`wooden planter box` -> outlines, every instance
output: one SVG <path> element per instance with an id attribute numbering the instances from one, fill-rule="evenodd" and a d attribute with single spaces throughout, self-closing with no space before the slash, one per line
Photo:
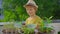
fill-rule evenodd
<path id="1" fill-rule="evenodd" d="M 42 32 L 31 32 L 28 34 L 48 34 L 48 33 Z M 54 31 L 53 31 L 49 32 L 49 33 L 50 34 L 54 34 Z M 21 30 L 20 33 L 21 34 L 23 33 L 24 34 L 24 31 Z"/>
<path id="2" fill-rule="evenodd" d="M 3 29 L 2 33 L 3 31 L 3 34 L 18 34 L 18 31 L 17 30 L 9 29 Z"/>
<path id="3" fill-rule="evenodd" d="M 53 30 L 52 32 L 46 33 L 41 33 L 41 32 L 38 34 L 54 34 Z"/>
<path id="4" fill-rule="evenodd" d="M 38 33 L 39 34 L 47 34 L 49 33 L 40 33 L 42 32 Z M 49 34 L 50 34 L 54 34 L 50 32 Z"/>
<path id="5" fill-rule="evenodd" d="M 34 32 L 34 34 L 54 34 L 54 32 L 55 30 L 50 31 L 49 33 L 45 32 L 42 32 L 37 30 L 37 31 Z"/>

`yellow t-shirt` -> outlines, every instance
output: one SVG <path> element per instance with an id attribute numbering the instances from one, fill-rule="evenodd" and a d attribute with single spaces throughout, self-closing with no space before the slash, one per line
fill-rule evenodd
<path id="1" fill-rule="evenodd" d="M 38 16 L 34 16 L 36 17 L 30 17 L 26 20 L 26 24 L 41 24 L 42 23 L 42 19 Z"/>

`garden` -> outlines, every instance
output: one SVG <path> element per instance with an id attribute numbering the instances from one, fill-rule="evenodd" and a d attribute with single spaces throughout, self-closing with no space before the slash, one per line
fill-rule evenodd
<path id="1" fill-rule="evenodd" d="M 54 30 L 55 31 L 53 26 L 47 25 L 50 24 L 51 24 L 53 19 L 54 20 L 60 19 L 60 1 L 59 3 L 60 0 L 3 0 L 2 3 L 2 7 L 4 7 L 0 10 L 0 14 L 3 15 L 3 17 L 4 18 L 0 19 L 0 22 L 4 22 L 2 23 L 6 22 L 5 23 L 3 26 L 3 31 L 2 29 L 3 34 L 54 34 Z M 8 25 L 7 23 L 8 21 Z M 30 11 L 30 12 L 29 13 L 29 11 Z M 36 13 L 35 14 L 35 12 L 36 12 Z M 1 13 L 2 13 L 3 14 L 1 14 Z M 27 18 L 28 18 L 28 19 L 27 20 Z"/>

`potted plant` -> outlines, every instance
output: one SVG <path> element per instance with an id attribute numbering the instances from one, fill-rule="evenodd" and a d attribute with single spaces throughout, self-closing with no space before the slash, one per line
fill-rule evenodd
<path id="1" fill-rule="evenodd" d="M 34 28 L 36 26 L 34 24 L 26 25 L 21 25 L 23 26 L 19 28 L 19 33 L 22 34 L 53 34 L 54 32 L 54 31 L 53 27 L 48 25 L 49 24 L 53 21 L 51 20 L 52 16 L 49 18 L 44 17 L 46 18 L 46 21 L 42 21 L 43 26 L 39 26 L 39 28 L 38 29 Z"/>
<path id="2" fill-rule="evenodd" d="M 14 23 L 12 22 L 8 23 L 10 24 L 5 24 L 3 27 L 3 31 L 2 29 L 3 34 L 18 34 L 18 32 L 16 28 L 14 27 Z"/>
<path id="3" fill-rule="evenodd" d="M 40 32 L 38 33 L 45 34 L 53 34 L 54 32 L 53 26 L 49 25 L 52 21 L 51 18 L 54 16 L 52 16 L 48 18 L 46 17 L 45 16 L 46 21 L 43 21 L 43 23 L 44 25 L 39 27 L 38 31 Z"/>
<path id="4" fill-rule="evenodd" d="M 34 34 L 34 29 L 25 27 L 24 27 L 20 29 L 24 32 L 21 33 L 28 34 Z"/>

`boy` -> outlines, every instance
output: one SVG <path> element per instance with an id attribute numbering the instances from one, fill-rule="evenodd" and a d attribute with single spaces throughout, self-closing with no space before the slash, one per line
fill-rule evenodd
<path id="1" fill-rule="evenodd" d="M 33 24 L 37 25 L 35 26 L 37 27 L 42 25 L 42 20 L 38 15 L 37 17 L 36 12 L 38 8 L 38 7 L 33 0 L 29 0 L 27 4 L 23 6 L 25 7 L 27 12 L 30 17 L 28 19 L 27 17 L 26 24 L 26 25 Z"/>

